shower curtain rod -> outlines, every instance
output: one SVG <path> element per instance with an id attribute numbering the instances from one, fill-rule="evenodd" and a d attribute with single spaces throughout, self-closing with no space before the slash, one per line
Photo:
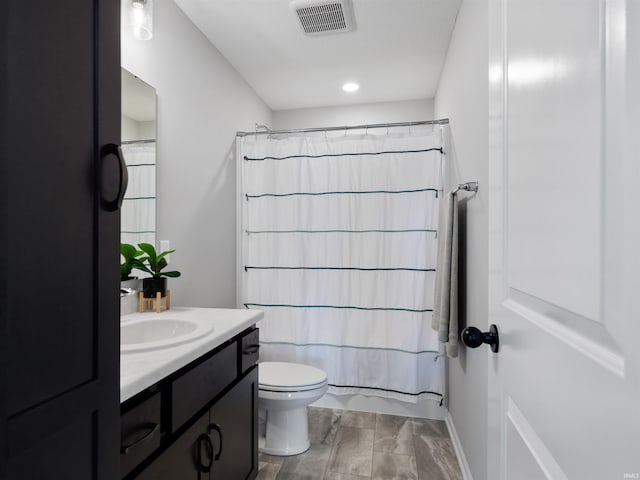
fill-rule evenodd
<path id="1" fill-rule="evenodd" d="M 471 182 L 468 182 L 459 184 L 457 188 L 451 193 L 455 194 L 461 190 L 472 192 L 476 192 L 477 194 L 479 187 L 479 182 L 475 181 Z"/>
<path id="2" fill-rule="evenodd" d="M 388 123 L 350 126 L 343 126 L 319 128 L 280 130 L 272 130 L 265 126 L 256 124 L 256 130 L 253 132 L 244 132 L 240 131 L 236 132 L 236 136 L 241 137 L 252 135 L 273 134 L 307 133 L 316 132 L 338 131 L 358 129 L 369 129 L 395 127 L 421 125 L 442 125 L 449 124 L 449 119 L 438 119 L 440 120 L 435 120 L 408 122 Z M 258 131 L 258 129 L 265 129 L 262 131 Z"/>

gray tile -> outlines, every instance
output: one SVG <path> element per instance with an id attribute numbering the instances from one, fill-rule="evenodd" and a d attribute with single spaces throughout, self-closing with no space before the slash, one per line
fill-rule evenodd
<path id="1" fill-rule="evenodd" d="M 323 480 L 323 476 L 322 473 L 310 472 L 298 472 L 294 473 L 284 472 L 281 471 L 277 476 L 276 480 Z"/>
<path id="2" fill-rule="evenodd" d="M 257 480 L 276 480 L 279 471 L 282 465 L 270 463 L 264 462 L 259 462 L 259 470 Z"/>
<path id="3" fill-rule="evenodd" d="M 423 435 L 438 438 L 448 438 L 449 436 L 448 430 L 444 421 L 418 418 L 412 418 L 413 435 Z"/>
<path id="4" fill-rule="evenodd" d="M 321 480 L 325 473 L 331 452 L 331 445 L 316 444 L 318 445 L 312 445 L 304 454 L 286 457 L 282 465 L 277 478 L 280 480 L 296 479 L 303 480 Z"/>
<path id="5" fill-rule="evenodd" d="M 461 480 L 462 478 L 445 423 L 440 421 L 358 412 L 309 407 L 308 412 L 311 447 L 307 452 L 296 456 L 284 457 L 259 454 L 259 480 L 426 480 Z"/>
<path id="6" fill-rule="evenodd" d="M 320 444 L 331 445 L 333 442 L 339 426 L 340 420 L 340 411 L 330 409 L 313 407 L 308 407 L 309 431 L 309 436 L 311 444 Z"/>
<path id="7" fill-rule="evenodd" d="M 356 475 L 368 477 L 371 476 L 374 434 L 374 429 L 341 426 L 339 429 L 335 439 L 328 467 L 328 472 Z"/>
<path id="8" fill-rule="evenodd" d="M 415 435 L 414 442 L 419 480 L 462 480 L 462 476 L 457 459 L 455 455 L 451 441 L 447 438 L 436 438 L 426 435 Z"/>
<path id="9" fill-rule="evenodd" d="M 373 429 L 375 428 L 376 417 L 375 413 L 366 412 L 348 411 L 340 411 L 340 427 L 351 427 Z"/>
<path id="10" fill-rule="evenodd" d="M 266 454 L 260 452 L 258 460 L 261 462 L 276 464 L 281 465 L 284 461 L 286 457 L 280 456 L 274 456 Z"/>
<path id="11" fill-rule="evenodd" d="M 323 480 L 322 473 L 308 472 L 295 472 L 297 473 L 283 472 L 281 471 L 277 476 L 276 480 Z"/>
<path id="12" fill-rule="evenodd" d="M 413 433 L 413 423 L 411 418 L 398 416 L 377 414 L 376 419 L 376 425 L 374 447 L 374 452 L 383 452 L 415 456 Z"/>
<path id="13" fill-rule="evenodd" d="M 337 473 L 333 472 L 327 472 L 323 480 L 370 480 L 371 477 Z"/>
<path id="14" fill-rule="evenodd" d="M 386 453 L 374 452 L 373 461 L 372 480 L 418 480 L 416 461 L 415 456 L 405 455 L 401 455 Z"/>

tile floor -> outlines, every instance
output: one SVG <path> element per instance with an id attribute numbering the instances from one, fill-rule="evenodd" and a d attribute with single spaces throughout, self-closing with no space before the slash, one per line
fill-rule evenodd
<path id="1" fill-rule="evenodd" d="M 362 479 L 381 480 L 461 480 L 462 477 L 445 422 L 378 414 L 308 407 L 311 448 L 299 456 L 279 457 L 260 454 L 258 480 L 358 480 Z"/>

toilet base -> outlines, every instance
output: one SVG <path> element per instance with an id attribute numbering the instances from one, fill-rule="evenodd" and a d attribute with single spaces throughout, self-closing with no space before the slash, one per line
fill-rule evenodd
<path id="1" fill-rule="evenodd" d="M 308 430 L 308 423 L 306 406 L 287 410 L 270 410 L 266 411 L 266 420 L 264 429 L 259 438 L 259 451 L 265 454 L 277 456 L 286 456 L 297 455 L 302 453 L 309 449 L 310 445 Z"/>

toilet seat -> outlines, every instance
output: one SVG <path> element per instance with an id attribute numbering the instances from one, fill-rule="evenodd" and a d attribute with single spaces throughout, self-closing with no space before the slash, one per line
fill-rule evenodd
<path id="1" fill-rule="evenodd" d="M 294 363 L 273 362 L 263 362 L 259 364 L 259 389 L 265 391 L 284 392 L 308 391 L 325 387 L 327 380 L 327 374 L 322 370 L 311 366 Z"/>

